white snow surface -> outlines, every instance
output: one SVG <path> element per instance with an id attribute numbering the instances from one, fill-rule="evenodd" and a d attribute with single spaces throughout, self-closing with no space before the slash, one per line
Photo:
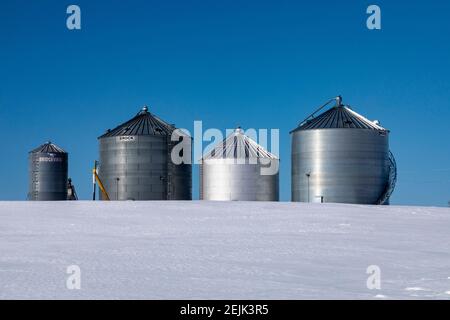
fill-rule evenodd
<path id="1" fill-rule="evenodd" d="M 110 202 L 74 201 L 70 202 L 0 202 L 0 298 L 7 299 L 450 299 L 450 209 L 446 208 L 255 202 L 158 201 L 152 202 Z M 66 286 L 69 265 L 78 265 L 81 270 L 81 290 L 69 290 Z M 381 269 L 381 290 L 368 290 L 366 283 L 368 276 L 366 270 L 373 264 Z"/>

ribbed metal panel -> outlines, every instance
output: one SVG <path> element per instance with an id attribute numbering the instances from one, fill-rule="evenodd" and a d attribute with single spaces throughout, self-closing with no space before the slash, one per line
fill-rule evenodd
<path id="1" fill-rule="evenodd" d="M 236 159 L 241 158 L 258 158 L 277 159 L 277 157 L 266 150 L 244 134 L 244 131 L 239 127 L 234 130 L 234 133 L 230 135 L 225 139 L 221 142 L 216 145 L 210 152 L 203 156 L 203 159 L 226 158 L 231 158 Z"/>
<path id="2" fill-rule="evenodd" d="M 178 143 L 178 139 L 176 142 L 168 141 L 168 159 L 169 159 L 167 163 L 168 167 L 167 172 L 168 170 L 167 187 L 168 191 L 167 200 L 192 200 L 192 164 L 175 164 L 170 160 L 171 156 L 172 148 Z M 182 139 L 190 139 L 192 138 L 186 135 Z M 170 140 L 169 136 L 167 140 Z"/>
<path id="3" fill-rule="evenodd" d="M 341 128 L 365 129 L 380 130 L 385 130 L 384 128 L 377 124 L 369 120 L 352 110 L 348 106 L 340 105 L 332 108 L 316 117 L 312 117 L 306 120 L 299 125 L 300 126 L 293 131 L 302 130 L 320 129 Z"/>
<path id="4" fill-rule="evenodd" d="M 29 186 L 28 199 L 35 201 L 46 201 L 67 200 L 68 165 L 68 154 L 61 148 L 49 142 L 35 149 L 29 153 Z"/>
<path id="5" fill-rule="evenodd" d="M 148 111 L 148 107 L 144 106 L 142 109 L 135 117 L 111 130 L 107 130 L 106 133 L 99 137 L 99 139 L 108 137 L 119 136 L 151 135 L 158 136 L 166 136 L 170 135 L 175 128 L 174 126 L 167 123 L 158 117 Z"/>
<path id="6" fill-rule="evenodd" d="M 170 155 L 172 144 L 170 137 L 175 128 L 153 115 L 145 108 L 138 113 L 136 117 L 99 137 L 100 160 L 99 175 L 111 200 L 192 200 L 192 184 L 191 180 L 192 168 L 190 164 L 173 165 Z"/>
<path id="7" fill-rule="evenodd" d="M 271 175 L 261 175 L 261 164 L 238 164 L 232 159 L 211 159 L 202 161 L 201 168 L 201 190 L 200 192 L 202 200 L 231 201 L 279 201 L 279 174 Z M 270 160 L 276 162 L 278 166 L 278 160 Z"/>
<path id="8" fill-rule="evenodd" d="M 366 204 L 377 204 L 389 188 L 391 166 L 389 146 L 389 131 L 374 123 L 346 107 L 341 106 L 330 109 L 310 122 L 306 122 L 298 128 L 292 132 L 292 201 L 301 202 L 324 202 Z M 343 114 L 352 115 L 351 120 L 342 119 Z M 340 126 L 350 120 L 353 125 Z M 389 199 L 385 199 L 384 204 L 388 203 Z"/>
<path id="9" fill-rule="evenodd" d="M 366 204 L 376 204 L 386 187 L 389 176 L 389 156 L 388 133 L 361 129 L 321 129 L 317 130 L 298 131 L 293 134 L 292 147 L 292 201 L 313 202 L 319 197 L 323 197 L 323 202 Z M 310 174 L 309 180 L 307 174 Z"/>
<path id="10" fill-rule="evenodd" d="M 279 176 L 277 169 L 276 174 L 268 175 L 263 174 L 262 168 L 271 166 L 277 168 L 279 167 L 279 159 L 260 146 L 254 141 L 244 135 L 242 130 L 239 127 L 235 132 L 228 137 L 203 158 L 200 168 L 200 199 L 205 200 L 228 201 L 279 201 Z"/>

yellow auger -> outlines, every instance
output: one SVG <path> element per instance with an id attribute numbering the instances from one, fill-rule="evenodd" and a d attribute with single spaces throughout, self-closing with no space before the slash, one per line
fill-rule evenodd
<path id="1" fill-rule="evenodd" d="M 99 176 L 98 175 L 98 171 L 97 167 L 98 165 L 98 161 L 95 161 L 94 163 L 94 167 L 92 171 L 93 175 L 93 200 L 96 200 L 96 183 L 98 183 L 98 185 L 103 195 L 104 200 L 110 200 L 109 196 Z"/>

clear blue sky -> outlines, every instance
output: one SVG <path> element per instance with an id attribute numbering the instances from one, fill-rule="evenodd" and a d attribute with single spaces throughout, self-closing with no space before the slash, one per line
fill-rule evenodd
<path id="1" fill-rule="evenodd" d="M 290 200 L 290 130 L 324 101 L 339 94 L 358 112 L 372 119 L 379 119 L 383 125 L 391 130 L 391 147 L 399 165 L 399 181 L 392 199 L 393 204 L 405 204 L 446 206 L 450 198 L 450 2 L 442 0 L 412 1 L 254 1 L 215 0 L 211 1 L 50 1 L 7 0 L 0 3 L 0 125 L 2 132 L 0 155 L 0 200 L 19 200 L 27 198 L 27 152 L 49 139 L 69 151 L 70 172 L 81 198 L 89 199 L 91 191 L 91 165 L 98 156 L 97 137 L 106 130 L 132 117 L 143 104 L 148 104 L 152 112 L 180 127 L 193 128 L 193 120 L 203 120 L 203 127 L 232 128 L 238 123 L 245 128 L 279 128 L 281 139 L 281 200 Z M 80 5 L 82 12 L 82 31 L 69 31 L 66 27 L 66 7 L 71 4 Z M 378 4 L 382 10 L 382 31 L 369 31 L 365 26 L 368 4 Z M 198 198 L 198 168 L 194 168 L 194 198 Z"/>

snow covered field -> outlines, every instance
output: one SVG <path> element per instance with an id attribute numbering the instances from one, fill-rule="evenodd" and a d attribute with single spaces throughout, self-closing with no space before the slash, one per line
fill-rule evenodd
<path id="1" fill-rule="evenodd" d="M 450 208 L 360 206 L 356 205 L 279 203 L 221 202 L 75 202 L 0 202 L 0 298 L 65 298 L 212 299 L 296 299 L 341 298 L 345 299 L 416 298 L 450 299 Z M 381 290 L 369 290 L 366 285 L 367 276 L 366 270 L 369 265 L 377 265 L 381 270 Z M 67 268 L 71 265 L 78 265 L 81 270 L 81 290 L 66 289 Z"/>

